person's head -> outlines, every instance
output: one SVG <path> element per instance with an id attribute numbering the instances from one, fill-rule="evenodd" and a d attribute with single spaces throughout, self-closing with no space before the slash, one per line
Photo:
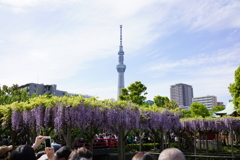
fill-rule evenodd
<path id="1" fill-rule="evenodd" d="M 163 150 L 160 155 L 159 154 L 158 160 L 185 160 L 185 156 L 184 155 L 179 149 L 175 148 L 168 148 L 164 150 Z"/>
<path id="2" fill-rule="evenodd" d="M 11 157 L 10 156 L 10 152 L 12 149 L 13 148 L 11 144 L 10 146 L 1 146 L 0 149 L 0 159 L 3 159 Z"/>
<path id="3" fill-rule="evenodd" d="M 133 160 L 154 160 L 152 156 L 147 152 L 139 152 L 136 154 L 135 155 L 132 159 Z"/>
<path id="4" fill-rule="evenodd" d="M 27 145 L 22 145 L 18 147 L 11 153 L 10 160 L 36 160 L 36 158 L 34 150 L 31 146 Z"/>
<path id="5" fill-rule="evenodd" d="M 75 156 L 79 156 L 85 158 L 89 160 L 92 160 L 92 152 L 86 148 L 84 147 L 80 147 L 82 148 L 79 148 L 71 153 L 70 157 L 73 158 Z"/>
<path id="6" fill-rule="evenodd" d="M 64 146 L 62 147 L 56 152 L 55 151 L 56 156 L 56 160 L 68 160 L 68 158 L 72 151 L 71 148 Z"/>
<path id="7" fill-rule="evenodd" d="M 71 158 L 68 160 L 89 160 L 85 158 L 78 155 L 76 155 Z"/>

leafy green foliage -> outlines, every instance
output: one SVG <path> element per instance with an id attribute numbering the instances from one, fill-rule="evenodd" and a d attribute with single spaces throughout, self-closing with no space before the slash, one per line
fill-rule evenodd
<path id="1" fill-rule="evenodd" d="M 94 97 L 88 98 L 83 98 L 81 95 L 77 96 L 70 96 L 60 97 L 44 95 L 38 97 L 32 98 L 25 102 L 15 102 L 11 104 L 4 105 L 0 105 L 0 117 L 4 127 L 6 122 L 9 129 L 10 134 L 6 134 L 11 136 L 11 129 L 13 125 L 14 116 L 13 115 L 14 111 L 18 111 L 20 115 L 26 112 L 23 111 L 28 111 L 30 112 L 38 108 L 42 108 L 44 112 L 45 117 L 50 117 L 56 113 L 63 112 L 68 113 L 61 116 L 67 116 L 62 119 L 66 119 L 66 117 L 70 117 L 66 123 L 77 118 L 75 117 L 80 117 L 81 119 L 85 119 L 84 126 L 69 129 L 69 125 L 67 123 L 60 127 L 59 135 L 62 134 L 69 133 L 72 139 L 76 138 L 77 140 L 79 134 L 89 133 L 89 141 L 91 137 L 91 133 L 95 133 L 95 131 L 92 132 L 90 128 L 94 130 L 96 129 L 96 132 L 105 127 L 108 124 L 102 123 L 98 123 L 94 120 L 96 116 L 91 116 L 96 112 L 96 108 L 102 110 L 99 112 L 105 113 L 113 109 L 116 114 L 120 110 L 129 109 L 125 112 L 121 115 L 126 115 L 125 113 L 129 115 L 131 111 L 137 111 L 132 117 L 127 119 L 131 121 L 133 117 L 139 117 L 138 110 L 140 111 L 141 120 L 145 125 L 145 122 L 152 121 L 157 116 L 152 116 L 152 118 L 149 118 L 150 112 L 155 112 L 164 113 L 164 112 L 168 115 L 162 119 L 165 119 L 174 116 L 168 116 L 177 110 L 172 109 L 166 113 L 166 108 L 156 106 L 156 104 L 147 107 L 137 105 L 130 102 L 124 101 L 114 101 L 113 99 L 105 100 L 98 100 Z M 203 116 L 200 118 L 188 118 L 187 121 L 212 121 L 218 119 L 212 119 L 208 117 L 202 118 L 207 115 L 199 115 L 198 112 L 202 113 L 201 106 L 200 108 L 197 102 L 197 107 L 193 104 L 191 109 L 195 112 L 194 116 Z M 60 126 L 64 121 L 49 123 L 43 124 L 39 124 L 45 132 L 45 133 L 49 132 L 46 135 L 54 135 L 49 133 L 53 132 L 53 125 L 59 123 Z M 67 110 L 74 109 L 79 107 L 86 107 L 83 113 L 76 115 L 74 110 L 74 112 L 66 112 Z M 118 120 L 118 114 L 110 116 L 114 114 L 106 114 L 105 118 L 113 117 L 107 122 L 114 122 Z M 29 129 L 29 133 L 35 130 L 36 123 L 32 123 L 32 127 L 26 127 Z M 174 124 L 175 121 L 167 121 L 163 124 L 167 126 Z M 3 136 L 7 131 L 0 129 Z M 113 123 L 107 128 L 111 128 L 115 127 Z M 32 120 L 37 122 L 37 119 L 32 118 Z M 157 124 L 157 119 L 156 121 L 151 124 Z M 40 134 L 37 130 L 35 135 Z M 39 118 L 39 123 L 43 118 Z M 190 112 L 185 111 L 187 115 Z M 154 128 L 150 131 L 154 132 Z M 84 118 L 83 115 L 88 115 Z M 177 122 L 180 120 L 176 118 Z M 158 136 L 161 135 L 156 132 Z M 137 122 L 135 119 L 134 124 Z M 154 140 L 160 139 L 159 137 Z M 53 122 L 51 119 L 49 122 Z M 49 112 L 45 111 L 49 110 Z M 149 126 L 148 124 L 146 128 Z M 67 107 L 72 106 L 69 108 Z M 91 110 L 89 109 L 94 108 Z M 196 110 L 199 112 L 194 111 Z M 176 125 L 173 126 L 176 127 Z"/>
<path id="2" fill-rule="evenodd" d="M 176 109 L 180 108 L 179 107 L 176 101 L 172 100 L 170 101 L 168 101 L 166 102 L 164 107 L 167 109 L 171 110 Z"/>
<path id="3" fill-rule="evenodd" d="M 150 112 L 160 112 L 161 113 L 165 111 L 165 109 L 161 107 L 159 107 L 154 104 L 155 105 L 147 106 L 149 107 L 141 106 L 140 109 L 141 111 Z"/>
<path id="4" fill-rule="evenodd" d="M 10 87 L 9 87 L 5 85 L 4 84 L 1 88 L 0 86 L 0 105 L 4 105 L 13 103 L 14 102 L 23 102 L 28 101 L 31 97 L 27 91 L 27 89 L 22 90 L 18 88 L 18 85 L 16 84 L 14 84 Z"/>
<path id="5" fill-rule="evenodd" d="M 223 106 L 214 106 L 209 112 L 211 116 L 214 112 L 225 110 L 224 109 L 226 108 Z"/>
<path id="6" fill-rule="evenodd" d="M 216 111 L 220 111 L 225 109 L 225 107 L 223 106 L 215 106 L 210 110 L 215 112 Z"/>
<path id="7" fill-rule="evenodd" d="M 168 97 L 165 97 L 158 95 L 154 97 L 154 103 L 159 107 L 164 107 L 165 108 L 166 103 L 170 101 Z"/>
<path id="8" fill-rule="evenodd" d="M 233 103 L 235 107 L 235 109 L 240 109 L 240 68 L 239 66 L 235 72 L 235 83 L 230 84 L 230 86 L 228 88 L 230 93 L 233 97 Z M 237 112 L 240 113 L 240 110 Z"/>
<path id="9" fill-rule="evenodd" d="M 191 111 L 189 110 L 182 110 L 181 113 L 182 113 L 184 118 L 188 118 L 192 117 Z"/>
<path id="10" fill-rule="evenodd" d="M 135 152 L 139 151 L 139 148 L 140 144 L 127 144 L 126 147 L 126 152 Z M 145 151 L 149 151 L 153 149 L 154 149 L 154 143 L 142 143 L 142 150 Z M 156 142 L 155 147 L 159 147 L 160 145 L 161 144 L 157 143 Z"/>
<path id="11" fill-rule="evenodd" d="M 168 100 L 170 99 L 167 97 L 165 97 L 158 95 L 159 96 L 155 96 L 154 99 L 154 104 L 159 107 L 165 108 L 169 110 L 175 109 L 179 107 L 176 101 L 172 100 Z"/>
<path id="12" fill-rule="evenodd" d="M 121 100 L 130 101 L 139 105 L 143 105 L 146 98 L 147 97 L 143 96 L 147 94 L 146 89 L 147 91 L 147 87 L 139 81 L 135 81 L 137 82 L 130 84 L 130 86 L 126 88 L 122 88 L 121 90 L 121 94 L 119 95 L 119 99 Z"/>
<path id="13" fill-rule="evenodd" d="M 192 115 L 195 116 L 200 116 L 204 118 L 205 117 L 210 115 L 208 110 L 206 106 L 201 103 L 195 102 L 191 104 L 190 109 Z"/>

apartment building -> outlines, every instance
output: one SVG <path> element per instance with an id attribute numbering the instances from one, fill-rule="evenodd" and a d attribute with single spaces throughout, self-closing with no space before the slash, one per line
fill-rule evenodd
<path id="1" fill-rule="evenodd" d="M 195 97 L 191 100 L 194 102 L 202 103 L 203 104 L 210 110 L 215 106 L 217 106 L 217 97 L 212 95 L 208 95 L 208 96 L 199 97 Z"/>
<path id="2" fill-rule="evenodd" d="M 225 107 L 224 103 L 222 102 L 217 102 L 217 106 L 224 106 Z"/>
<path id="3" fill-rule="evenodd" d="M 37 95 L 50 94 L 61 97 L 65 95 L 68 92 L 64 91 L 57 90 L 57 85 L 53 84 L 52 85 L 48 85 L 33 83 L 28 83 L 26 84 L 18 87 L 22 89 L 27 89 L 30 95 L 34 94 L 35 93 L 39 94 Z"/>
<path id="4" fill-rule="evenodd" d="M 190 104 L 191 106 L 193 95 L 193 89 L 191 85 L 181 83 L 177 83 L 179 84 L 171 85 L 170 90 L 170 98 L 171 100 L 175 100 L 178 104 L 181 107 L 187 109 L 185 108 L 189 108 Z"/>
<path id="5" fill-rule="evenodd" d="M 26 84 L 18 87 L 21 89 L 27 89 L 29 94 L 31 95 L 35 93 L 37 93 L 37 95 L 50 94 L 55 96 L 62 97 L 67 94 L 71 96 L 79 95 L 77 94 L 69 93 L 66 91 L 57 90 L 57 85 L 53 84 L 49 85 L 40 84 L 36 83 L 28 83 Z M 85 98 L 89 98 L 92 97 L 88 95 L 84 95 L 80 94 Z"/>

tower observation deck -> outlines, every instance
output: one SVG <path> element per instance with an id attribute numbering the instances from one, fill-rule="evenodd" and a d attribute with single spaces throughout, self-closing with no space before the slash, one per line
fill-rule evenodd
<path id="1" fill-rule="evenodd" d="M 125 66 L 123 62 L 124 60 L 124 53 L 122 43 L 122 25 L 120 25 L 120 43 L 118 55 L 119 55 L 119 63 L 116 67 L 118 72 L 118 88 L 117 99 L 121 93 L 121 88 L 124 88 L 124 73 L 126 68 L 126 64 Z"/>

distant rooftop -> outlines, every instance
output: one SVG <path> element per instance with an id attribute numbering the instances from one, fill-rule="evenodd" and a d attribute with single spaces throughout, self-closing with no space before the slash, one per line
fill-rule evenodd
<path id="1" fill-rule="evenodd" d="M 69 93 L 66 91 L 57 90 L 57 85 L 55 84 L 47 85 L 35 83 L 27 83 L 27 84 L 20 86 L 19 87 L 19 88 L 24 89 L 26 88 L 31 96 L 32 94 L 36 93 L 39 94 L 37 95 L 50 94 L 61 97 L 65 95 L 75 96 L 77 95 L 81 95 L 85 98 L 89 98 L 93 96 L 91 96 L 86 94 L 79 94 Z"/>
<path id="2" fill-rule="evenodd" d="M 174 85 L 170 85 L 172 86 L 179 85 L 185 85 L 193 87 L 191 85 L 182 83 L 178 83 Z"/>
<path id="3" fill-rule="evenodd" d="M 215 112 L 215 115 L 220 115 L 221 116 L 225 115 L 229 116 L 235 114 L 233 113 L 237 111 L 234 107 L 234 105 L 232 101 L 228 103 L 224 110 Z"/>

